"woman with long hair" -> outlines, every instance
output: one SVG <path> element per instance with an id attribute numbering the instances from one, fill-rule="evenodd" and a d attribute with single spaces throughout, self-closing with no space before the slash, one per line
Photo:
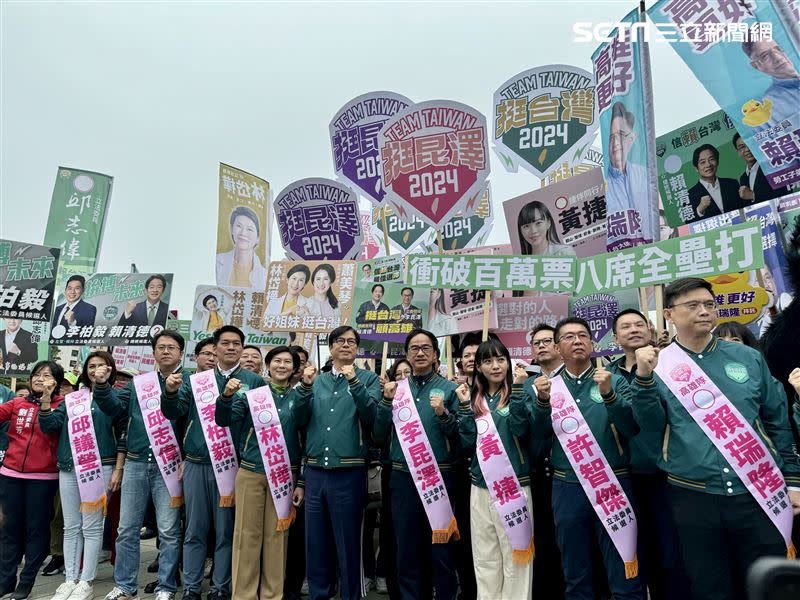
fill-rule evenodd
<path id="1" fill-rule="evenodd" d="M 37 573 L 48 553 L 49 547 L 49 527 L 53 515 L 54 499 L 58 486 L 59 475 L 56 462 L 58 434 L 45 432 L 40 428 L 38 416 L 41 410 L 49 410 L 60 405 L 64 397 L 57 395 L 64 377 L 63 367 L 52 361 L 42 361 L 35 364 L 31 372 L 31 394 L 26 397 L 16 397 L 0 406 L 0 424 L 8 422 L 8 447 L 0 472 L 0 487 L 3 491 L 0 501 L 0 508 L 6 521 L 0 532 L 0 598 L 12 593 L 11 598 L 22 600 L 30 595 Z M 24 554 L 25 562 L 17 584 L 17 571 Z"/>
<path id="2" fill-rule="evenodd" d="M 241 432 L 239 453 L 241 457 L 240 468 L 236 476 L 235 491 L 236 498 L 232 554 L 232 600 L 249 600 L 256 598 L 263 600 L 283 598 L 289 523 L 281 523 L 270 489 L 250 406 L 246 395 L 236 393 L 231 400 L 221 395 L 217 401 L 215 417 L 217 424 L 224 427 L 238 426 Z M 303 502 L 303 487 L 298 477 L 302 452 L 299 431 L 295 425 L 293 406 L 297 391 L 291 388 L 290 381 L 300 362 L 299 355 L 287 346 L 278 346 L 268 352 L 265 359 L 271 393 L 276 407 L 291 465 L 292 478 L 294 483 L 292 521 L 296 510 Z"/>
<path id="3" fill-rule="evenodd" d="M 530 413 L 524 401 L 523 386 L 528 374 L 518 365 L 512 376 L 512 362 L 507 348 L 498 340 L 490 339 L 480 344 L 475 355 L 475 374 L 471 388 L 462 383 L 456 390 L 459 397 L 459 426 L 462 449 L 475 451 L 470 468 L 472 483 L 470 498 L 470 522 L 474 564 L 479 600 L 513 600 L 531 596 L 533 547 L 532 530 L 532 507 L 528 460 L 526 438 L 530 432 Z M 525 497 L 516 514 L 527 509 L 527 515 L 516 521 L 518 527 L 527 519 L 530 525 L 531 536 L 529 543 L 513 547 L 504 525 L 509 516 L 500 512 L 498 502 L 502 505 L 514 493 L 518 498 L 520 489 Z M 484 418 L 479 428 L 477 419 L 483 418 L 490 414 L 497 436 L 492 433 Z M 498 462 L 509 467 L 508 472 L 496 469 Z M 493 454 L 504 460 L 489 462 Z M 504 488 L 505 498 L 498 495 L 499 488 Z M 487 476 L 494 478 L 487 485 Z"/>
<path id="4" fill-rule="evenodd" d="M 452 334 L 457 333 L 458 328 L 456 318 L 447 313 L 444 289 L 432 288 L 430 292 L 427 328 L 431 332 L 437 337 L 441 337 Z"/>
<path id="5" fill-rule="evenodd" d="M 81 497 L 77 471 L 73 458 L 77 453 L 78 444 L 85 443 L 76 436 L 70 439 L 70 427 L 74 433 L 84 414 L 67 414 L 67 402 L 63 402 L 54 409 L 45 409 L 43 405 L 39 413 L 39 423 L 43 432 L 58 434 L 57 464 L 59 471 L 59 487 L 64 524 L 63 553 L 65 564 L 65 582 L 59 587 L 51 600 L 87 600 L 94 597 L 93 588 L 102 542 L 104 523 L 104 512 L 107 500 L 104 495 L 95 506 L 86 506 Z M 127 422 L 127 414 L 112 418 L 104 414 L 92 401 L 90 418 L 102 466 L 102 472 L 105 489 L 112 493 L 120 488 L 125 460 L 125 448 L 117 443 L 123 436 Z M 86 358 L 79 380 L 82 387 L 91 390 L 95 382 L 107 381 L 112 386 L 116 376 L 115 363 L 110 353 L 103 351 L 94 351 Z"/>
<path id="6" fill-rule="evenodd" d="M 308 302 L 308 307 L 311 315 L 326 317 L 340 317 L 341 313 L 338 300 L 332 289 L 332 285 L 336 280 L 336 274 L 334 268 L 326 262 L 317 266 L 312 273 L 311 277 L 314 293 Z"/>
<path id="7" fill-rule="evenodd" d="M 390 381 L 400 381 L 411 376 L 412 372 L 412 367 L 410 362 L 405 358 L 398 358 L 393 364 L 387 372 L 387 376 Z"/>
<path id="8" fill-rule="evenodd" d="M 572 247 L 561 243 L 557 233 L 554 220 L 547 206 L 539 201 L 531 201 L 521 209 L 517 219 L 518 235 L 522 254 L 535 255 L 562 256 L 575 256 L 575 252 Z"/>
<path id="9" fill-rule="evenodd" d="M 714 333 L 718 337 L 723 340 L 741 343 L 747 346 L 760 350 L 759 342 L 751 330 L 741 323 L 731 321 L 723 323 L 717 326 Z"/>

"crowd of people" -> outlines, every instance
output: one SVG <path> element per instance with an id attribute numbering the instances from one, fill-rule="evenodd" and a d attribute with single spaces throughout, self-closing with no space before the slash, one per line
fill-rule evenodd
<path id="1" fill-rule="evenodd" d="M 112 494 L 119 496 L 113 588 L 105 600 L 129 600 L 139 596 L 140 533 L 151 498 L 158 537 L 156 600 L 173 600 L 182 580 L 182 599 L 201 600 L 207 560 L 213 561 L 207 600 L 298 599 L 306 580 L 310 600 L 363 598 L 371 579 L 393 600 L 519 599 L 744 599 L 747 568 L 761 556 L 794 557 L 799 527 L 793 542 L 756 495 L 760 490 L 776 510 L 800 515 L 800 463 L 790 419 L 800 424 L 800 367 L 778 382 L 747 328 L 716 324 L 716 301 L 709 282 L 692 278 L 675 281 L 664 289 L 664 316 L 678 332 L 672 339 L 656 339 L 648 318 L 636 309 L 621 310 L 613 322 L 614 337 L 625 354 L 610 362 L 594 361 L 590 324 L 576 316 L 536 327 L 531 334 L 533 365 L 515 363 L 500 340 L 469 332 L 458 345 L 458 372 L 450 379 L 439 372 L 439 339 L 430 331 L 415 328 L 404 341 L 405 354 L 381 375 L 355 366 L 361 340 L 353 327 L 339 326 L 328 334 L 330 361 L 319 369 L 300 346 L 275 346 L 262 358 L 237 327 L 224 325 L 194 348 L 198 373 L 209 371 L 214 377 L 192 378 L 180 366 L 186 342 L 176 331 L 164 330 L 152 340 L 160 398 L 139 377 L 120 386 L 113 358 L 104 350 L 89 353 L 78 380 L 66 383 L 63 368 L 53 361 L 38 362 L 30 372 L 30 385 L 0 404 L 0 423 L 8 423 L 7 446 L 0 469 L 0 597 L 26 599 L 49 552 L 54 499 L 58 491 L 63 519 L 64 580 L 52 600 L 89 600 L 103 547 L 104 516 Z M 84 466 L 91 459 L 105 488 L 95 501 L 86 501 L 92 483 Z M 85 410 L 75 400 L 82 388 L 91 393 Z M 757 465 L 744 479 L 742 467 Z M 372 540 L 377 527 L 378 556 Z"/>

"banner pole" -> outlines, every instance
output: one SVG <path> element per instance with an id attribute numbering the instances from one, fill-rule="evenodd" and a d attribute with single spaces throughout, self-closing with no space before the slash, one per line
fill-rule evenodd
<path id="1" fill-rule="evenodd" d="M 380 208 L 383 234 L 384 245 L 386 256 L 390 256 L 391 252 L 389 242 L 387 219 L 386 214 L 387 206 L 386 206 Z M 388 356 L 388 342 L 384 341 L 382 349 L 382 354 L 381 369 L 385 372 L 389 371 L 386 366 Z M 376 373 L 380 376 L 378 370 L 376 364 Z"/>
<path id="2" fill-rule="evenodd" d="M 656 313 L 656 332 L 657 336 L 656 341 L 660 340 L 661 334 L 664 329 L 664 313 L 663 290 L 663 286 L 661 285 L 654 286 Z"/>
<path id="3" fill-rule="evenodd" d="M 482 334 L 482 341 L 488 341 L 488 335 L 490 312 L 491 290 L 485 290 L 483 321 Z"/>
<path id="4" fill-rule="evenodd" d="M 446 350 L 446 361 L 448 377 L 451 378 L 454 376 L 454 368 L 452 354 L 452 343 L 451 336 L 447 335 L 445 340 Z M 441 231 L 437 229 L 436 232 L 439 254 L 444 254 L 443 241 L 443 237 Z"/>

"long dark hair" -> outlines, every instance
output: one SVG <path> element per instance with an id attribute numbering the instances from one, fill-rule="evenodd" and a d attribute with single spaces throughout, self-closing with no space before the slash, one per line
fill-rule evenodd
<path id="1" fill-rule="evenodd" d="M 110 353 L 106 351 L 95 351 L 90 353 L 84 361 L 82 370 L 79 378 L 79 382 L 89 389 L 93 387 L 90 379 L 88 376 L 88 365 L 91 359 L 98 357 L 102 359 L 111 369 L 111 373 L 107 382 L 109 386 L 113 386 L 116 378 L 117 372 L 114 359 Z"/>
<path id="2" fill-rule="evenodd" d="M 396 375 L 397 371 L 402 364 L 406 364 L 413 372 L 413 368 L 410 362 L 405 358 L 397 358 L 387 372 L 387 376 L 390 381 L 396 381 Z"/>
<path id="3" fill-rule="evenodd" d="M 336 278 L 335 268 L 328 264 L 324 263 L 317 266 L 314 270 L 311 276 L 312 287 L 316 275 L 320 270 L 324 270 L 329 276 L 330 287 L 327 291 L 327 298 L 331 308 L 336 309 L 338 306 L 338 300 L 332 290 L 332 285 Z"/>
<path id="4" fill-rule="evenodd" d="M 471 391 L 471 407 L 475 415 L 481 415 L 487 412 L 487 405 L 484 399 L 484 395 L 489 389 L 488 381 L 481 371 L 480 366 L 484 360 L 503 356 L 507 362 L 507 370 L 505 380 L 500 390 L 501 394 L 500 400 L 497 406 L 498 409 L 505 407 L 510 399 L 511 387 L 513 382 L 511 357 L 508 350 L 499 340 L 490 339 L 481 343 L 476 351 L 474 376 Z"/>
<path id="5" fill-rule="evenodd" d="M 739 337 L 744 345 L 760 350 L 760 347 L 757 339 L 750 329 L 738 322 L 725 322 L 716 327 L 715 334 L 719 337 Z"/>
<path id="6" fill-rule="evenodd" d="M 522 208 L 518 216 L 517 224 L 518 228 L 518 235 L 520 242 L 522 254 L 532 254 L 532 247 L 524 238 L 522 234 L 522 227 L 535 221 L 540 218 L 548 221 L 549 223 L 546 235 L 549 243 L 560 244 L 559 238 L 555 228 L 555 222 L 549 210 L 546 205 L 539 201 L 531 201 Z"/>

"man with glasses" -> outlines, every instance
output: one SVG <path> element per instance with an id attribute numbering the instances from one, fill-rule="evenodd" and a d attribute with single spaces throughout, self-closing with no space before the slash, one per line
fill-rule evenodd
<path id="1" fill-rule="evenodd" d="M 114 389 L 107 383 L 96 383 L 93 389 L 93 399 L 104 413 L 112 417 L 128 413 L 127 450 L 123 479 L 114 576 L 116 585 L 105 600 L 129 600 L 137 597 L 140 554 L 140 534 L 148 499 L 151 495 L 156 511 L 156 519 L 160 543 L 160 553 L 155 600 L 173 600 L 177 586 L 176 579 L 181 543 L 181 508 L 171 505 L 171 496 L 157 463 L 158 457 L 154 456 L 140 407 L 134 381 L 130 381 L 123 389 Z M 152 339 L 152 347 L 162 392 L 169 377 L 174 374 L 184 382 L 188 382 L 188 375 L 180 368 L 185 341 L 175 330 L 163 330 Z M 180 433 L 173 422 L 165 421 L 178 438 Z"/>
<path id="2" fill-rule="evenodd" d="M 606 193 L 607 215 L 631 213 L 638 215 L 641 226 L 640 231 L 629 231 L 624 237 L 631 239 L 639 239 L 639 243 L 649 243 L 655 240 L 658 223 L 648 205 L 649 191 L 649 180 L 646 168 L 629 161 L 629 156 L 637 136 L 634 130 L 635 122 L 635 115 L 629 111 L 620 100 L 612 104 L 608 146 L 609 160 L 606 177 L 608 185 Z M 634 222 L 634 219 L 626 218 L 625 222 Z"/>
<path id="3" fill-rule="evenodd" d="M 648 345 L 636 350 L 636 375 L 631 386 L 638 420 L 645 431 L 666 432 L 665 451 L 659 455 L 659 464 L 671 483 L 669 499 L 694 597 L 706 600 L 745 599 L 745 578 L 751 563 L 763 556 L 787 556 L 787 542 L 771 519 L 786 510 L 791 533 L 791 512 L 800 513 L 800 459 L 793 449 L 785 392 L 773 380 L 761 352 L 740 344 L 720 340 L 711 333 L 716 324 L 717 308 L 711 284 L 700 278 L 686 278 L 668 285 L 664 291 L 664 315 L 677 328 L 676 340 L 660 351 Z"/>
<path id="4" fill-rule="evenodd" d="M 391 434 L 390 456 L 392 467 L 390 486 L 392 501 L 392 515 L 397 543 L 397 575 L 401 599 L 408 600 L 430 597 L 430 584 L 431 578 L 437 600 L 455 600 L 458 590 L 458 583 L 453 545 L 449 543 L 432 543 L 432 533 L 417 483 L 411 475 L 398 435 L 392 420 L 392 405 L 397 386 L 397 382 L 387 382 L 384 387 L 384 397 L 377 410 L 374 432 L 376 438 L 385 439 Z M 458 460 L 459 432 L 457 419 L 458 403 L 455 383 L 441 377 L 434 369 L 434 359 L 439 353 L 438 340 L 431 332 L 417 328 L 407 336 L 405 343 L 406 359 L 412 364 L 412 375 L 408 382 L 421 423 L 448 493 L 450 504 L 453 509 L 456 490 L 454 468 Z"/>
<path id="5" fill-rule="evenodd" d="M 332 366 L 330 372 L 318 373 L 314 365 L 309 363 L 304 370 L 294 407 L 297 427 L 306 429 L 305 509 L 306 525 L 307 573 L 310 600 L 328 599 L 334 596 L 337 572 L 330 549 L 334 548 L 338 563 L 339 594 L 342 600 L 358 600 L 366 594 L 361 573 L 361 527 L 366 497 L 366 482 L 369 438 L 375 419 L 376 406 L 380 397 L 379 381 L 375 374 L 354 366 L 360 340 L 356 331 L 350 326 L 339 326 L 328 337 Z"/>
<path id="6" fill-rule="evenodd" d="M 649 590 L 651 600 L 682 600 L 689 597 L 688 581 L 682 564 L 679 543 L 669 508 L 666 474 L 657 468 L 658 456 L 662 452 L 663 432 L 642 431 L 630 441 L 631 461 L 631 480 L 638 521 L 638 554 L 642 584 Z M 622 311 L 615 316 L 612 326 L 615 340 L 624 352 L 623 356 L 609 363 L 608 371 L 622 376 L 630 384 L 636 374 L 636 350 L 652 345 L 652 340 L 649 320 L 638 310 L 631 308 Z"/>
<path id="7" fill-rule="evenodd" d="M 533 382 L 536 396 L 533 406 L 532 435 L 551 441 L 551 460 L 554 472 L 552 502 L 557 542 L 560 552 L 566 584 L 566 596 L 571 599 L 590 600 L 594 597 L 592 577 L 592 547 L 595 539 L 599 546 L 606 569 L 609 588 L 616 600 L 645 600 L 640 580 L 624 561 L 607 531 L 613 526 L 598 517 L 595 507 L 599 504 L 612 515 L 611 502 L 622 509 L 631 508 L 627 499 L 632 496 L 630 477 L 628 441 L 640 431 L 631 408 L 629 386 L 621 376 L 592 365 L 591 356 L 593 349 L 590 327 L 584 319 L 568 316 L 555 326 L 554 341 L 565 364 L 550 378 L 541 375 Z M 559 423 L 559 428 L 576 434 L 563 447 L 561 437 L 554 433 L 553 413 L 565 411 L 566 402 L 562 394 L 554 398 L 551 409 L 551 386 L 561 380 L 573 399 L 578 413 L 570 413 L 576 429 L 569 428 L 565 417 Z M 591 459 L 581 465 L 580 472 L 576 473 L 570 461 L 587 458 Z M 578 430 L 580 421 L 584 421 L 595 440 Z M 590 497 L 583 485 L 585 480 L 595 487 Z M 610 481 L 608 471 L 612 469 L 621 489 Z"/>
<path id="8" fill-rule="evenodd" d="M 212 578 L 207 600 L 227 600 L 230 596 L 232 543 L 234 516 L 234 506 L 220 507 L 220 494 L 214 473 L 210 452 L 221 452 L 219 445 L 227 443 L 227 452 L 235 456 L 235 448 L 229 447 L 239 436 L 230 441 L 223 432 L 215 433 L 217 425 L 205 425 L 200 418 L 190 381 L 184 381 L 178 374 L 172 374 L 167 379 L 161 398 L 162 411 L 169 420 L 185 422 L 183 447 L 186 459 L 183 477 L 184 494 L 186 506 L 186 533 L 183 549 L 184 593 L 182 597 L 188 600 L 200 600 L 207 552 L 207 538 L 213 523 L 215 537 Z M 248 390 L 264 386 L 266 382 L 259 376 L 241 367 L 240 360 L 245 339 L 244 333 L 236 326 L 226 325 L 216 329 L 211 339 L 217 366 L 213 366 L 218 390 L 224 397 L 232 400 L 235 395 L 242 395 Z M 198 360 L 198 371 L 208 363 L 204 360 Z M 206 431 L 210 426 L 212 433 L 206 440 Z"/>
<path id="9" fill-rule="evenodd" d="M 764 99 L 769 99 L 772 103 L 770 119 L 764 124 L 753 129 L 754 132 L 768 129 L 788 119 L 796 126 L 800 120 L 800 108 L 798 108 L 798 97 L 800 97 L 800 75 L 785 51 L 774 41 L 774 40 L 746 41 L 742 43 L 742 49 L 749 59 L 752 67 L 762 73 L 772 78 L 772 82 L 769 88 L 763 94 Z"/>

